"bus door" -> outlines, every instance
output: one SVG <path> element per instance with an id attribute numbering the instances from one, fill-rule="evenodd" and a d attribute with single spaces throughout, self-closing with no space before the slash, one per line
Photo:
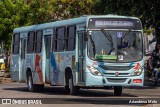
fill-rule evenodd
<path id="1" fill-rule="evenodd" d="M 25 67 L 26 64 L 25 60 L 26 48 L 27 38 L 20 38 L 20 56 L 19 69 L 19 81 L 21 82 L 26 80 L 25 72 L 26 74 L 25 70 L 26 72 Z M 26 34 L 22 35 L 25 36 L 25 35 Z"/>
<path id="2" fill-rule="evenodd" d="M 45 81 L 49 83 L 50 81 L 50 60 L 51 46 L 51 35 L 45 35 L 45 60 L 46 58 L 45 63 L 46 61 L 45 66 Z"/>
<path id="3" fill-rule="evenodd" d="M 84 48 L 85 44 L 84 39 L 84 32 L 78 32 L 78 83 L 83 83 L 84 81 L 84 66 L 83 68 L 84 64 Z"/>

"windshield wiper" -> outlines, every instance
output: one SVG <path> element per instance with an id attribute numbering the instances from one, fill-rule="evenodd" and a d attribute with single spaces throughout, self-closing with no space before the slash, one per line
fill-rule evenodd
<path id="1" fill-rule="evenodd" d="M 123 42 L 126 37 L 127 37 L 131 30 L 129 28 L 129 31 L 125 33 L 122 39 L 121 40 L 121 44 L 120 48 L 122 48 L 126 47 L 127 43 L 128 45 L 129 38 L 125 43 Z M 123 47 L 123 45 L 124 45 L 124 46 Z"/>
<path id="2" fill-rule="evenodd" d="M 128 37 L 128 33 L 129 34 L 131 30 L 129 28 L 129 31 L 125 33 L 125 34 L 122 39 L 123 41 L 127 35 Z"/>
<path id="3" fill-rule="evenodd" d="M 102 30 L 101 28 L 101 30 L 105 36 L 111 44 L 112 46 L 113 44 L 112 38 L 110 33 L 106 33 L 103 28 Z M 110 39 L 108 37 L 109 35 Z"/>
<path id="4" fill-rule="evenodd" d="M 111 47 L 110 45 L 111 49 L 109 53 L 110 55 L 113 50 L 114 50 L 113 45 L 113 41 L 110 33 L 109 32 L 105 32 L 104 28 L 103 30 L 102 28 L 101 30 L 110 43 Z M 109 37 L 108 38 L 108 36 L 109 36 Z"/>

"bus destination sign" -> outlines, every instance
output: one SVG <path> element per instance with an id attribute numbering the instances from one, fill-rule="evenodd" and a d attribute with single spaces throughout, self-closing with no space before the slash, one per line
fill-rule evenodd
<path id="1" fill-rule="evenodd" d="M 96 21 L 95 22 L 95 27 L 100 27 L 111 26 L 113 27 L 116 26 L 114 27 L 121 26 L 119 27 L 124 26 L 130 26 L 128 27 L 133 26 L 133 22 L 129 21 L 106 21 L 98 20 Z"/>
<path id="2" fill-rule="evenodd" d="M 109 29 L 134 29 L 138 30 L 142 28 L 141 23 L 139 20 L 135 19 L 131 19 L 123 18 L 125 19 L 119 18 L 92 18 L 90 19 L 89 20 L 89 24 L 88 24 L 90 29 L 98 28 Z"/>

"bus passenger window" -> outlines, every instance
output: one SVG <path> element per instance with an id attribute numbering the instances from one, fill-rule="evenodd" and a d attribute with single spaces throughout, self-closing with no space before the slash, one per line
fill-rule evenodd
<path id="1" fill-rule="evenodd" d="M 20 35 L 19 34 L 15 34 L 13 37 L 13 44 L 12 53 L 14 54 L 18 54 L 19 53 L 19 49 L 20 39 Z"/>
<path id="2" fill-rule="evenodd" d="M 55 51 L 63 51 L 64 49 L 64 38 L 65 32 L 65 28 L 64 27 L 62 28 L 58 28 L 56 31 L 55 45 Z"/>
<path id="3" fill-rule="evenodd" d="M 27 45 L 27 53 L 33 53 L 34 51 L 34 40 L 35 32 L 29 32 L 28 36 Z"/>
<path id="4" fill-rule="evenodd" d="M 36 32 L 35 45 L 35 51 L 36 53 L 40 53 L 42 48 L 42 31 L 38 31 Z"/>
<path id="5" fill-rule="evenodd" d="M 67 28 L 67 32 L 66 45 L 66 50 L 69 51 L 73 51 L 75 48 L 75 41 L 76 27 L 75 26 L 71 26 Z"/>

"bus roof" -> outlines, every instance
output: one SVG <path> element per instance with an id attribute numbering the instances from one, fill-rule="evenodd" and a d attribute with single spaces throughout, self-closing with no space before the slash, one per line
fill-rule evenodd
<path id="1" fill-rule="evenodd" d="M 32 31 L 44 29 L 49 28 L 58 27 L 66 25 L 72 25 L 80 23 L 85 23 L 88 19 L 93 18 L 103 18 L 101 17 L 106 18 L 127 18 L 134 19 L 138 19 L 137 17 L 123 16 L 115 15 L 111 15 L 111 14 L 109 15 L 90 15 L 82 16 L 78 18 L 74 18 L 70 19 L 57 21 L 53 22 L 46 23 L 34 25 L 21 27 L 17 28 L 14 29 L 13 33 L 27 32 Z"/>

